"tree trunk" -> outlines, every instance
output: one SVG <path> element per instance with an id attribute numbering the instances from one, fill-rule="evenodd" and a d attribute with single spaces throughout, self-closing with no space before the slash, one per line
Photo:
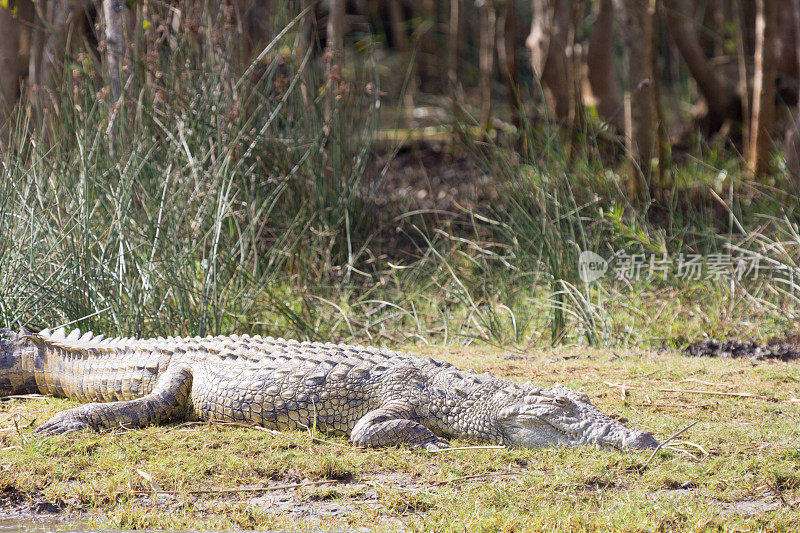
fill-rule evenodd
<path id="1" fill-rule="evenodd" d="M 19 35 L 20 21 L 12 14 L 13 4 L 10 4 L 6 7 L 0 6 L 0 34 L 2 38 L 0 42 L 0 149 L 4 146 L 11 134 L 13 128 L 9 120 L 11 113 L 19 98 Z"/>
<path id="2" fill-rule="evenodd" d="M 269 43 L 273 35 L 273 30 L 271 22 L 274 18 L 272 0 L 237 0 L 235 5 L 237 14 L 237 28 L 241 41 L 239 48 L 239 53 L 241 65 L 249 65 L 255 54 L 259 53 L 264 46 Z"/>
<path id="3" fill-rule="evenodd" d="M 105 29 L 105 55 L 109 88 L 108 102 L 109 110 L 109 117 L 107 129 L 109 140 L 110 153 L 114 156 L 116 148 L 116 125 L 121 109 L 122 102 L 121 97 L 122 92 L 121 67 L 124 55 L 124 40 L 122 14 L 122 6 L 119 0 L 103 0 L 103 13 Z"/>
<path id="4" fill-rule="evenodd" d="M 28 97 L 28 101 L 31 102 L 31 95 L 41 83 L 41 66 L 43 51 L 46 39 L 45 28 L 46 21 L 42 17 L 47 11 L 47 0 L 39 0 L 36 4 L 31 30 L 29 46 L 29 59 L 27 83 Z"/>
<path id="5" fill-rule="evenodd" d="M 481 75 L 480 80 L 481 105 L 480 112 L 480 125 L 482 132 L 487 130 L 491 112 L 491 83 L 494 70 L 494 54 L 496 23 L 496 11 L 492 0 L 485 0 L 480 9 L 480 38 L 479 63 Z"/>
<path id="6" fill-rule="evenodd" d="M 124 49 L 124 40 L 122 28 L 122 6 L 119 0 L 103 0 L 103 11 L 105 27 L 107 72 L 110 89 L 110 94 L 109 105 L 113 108 L 120 99 L 122 86 L 121 81 L 121 64 L 123 59 Z"/>
<path id="7" fill-rule="evenodd" d="M 44 45 L 42 51 L 38 84 L 44 84 L 55 81 L 53 78 L 62 71 L 66 52 L 68 26 L 70 19 L 69 0 L 48 0 L 46 13 Z"/>
<path id="8" fill-rule="evenodd" d="M 17 0 L 15 4 L 17 8 L 17 16 L 19 20 L 19 52 L 18 57 L 19 63 L 18 70 L 21 81 L 27 77 L 29 64 L 30 50 L 30 45 L 32 34 L 32 30 L 35 20 L 35 9 L 32 0 Z"/>
<path id="9" fill-rule="evenodd" d="M 317 21 L 314 6 L 314 0 L 302 0 L 301 4 L 302 10 L 307 10 L 304 18 L 296 54 L 296 58 L 297 64 L 301 64 L 303 60 L 315 44 L 315 36 L 317 33 Z M 305 105 L 310 106 L 313 100 L 310 89 L 311 85 L 307 68 L 303 73 L 303 82 L 301 86 L 301 92 Z"/>
<path id="10" fill-rule="evenodd" d="M 516 44 L 517 32 L 516 0 L 506 0 L 503 11 L 501 28 L 503 33 L 501 43 L 498 47 L 498 55 L 503 66 L 503 78 L 506 84 L 507 94 L 512 114 L 512 124 L 519 129 L 521 125 L 521 117 L 522 113 L 521 102 L 519 69 L 518 69 Z"/>
<path id="11" fill-rule="evenodd" d="M 616 7 L 621 18 L 626 52 L 625 57 L 627 79 L 625 133 L 629 164 L 629 173 L 627 187 L 631 200 L 644 200 L 645 184 L 650 183 L 651 165 L 655 144 L 656 116 L 653 86 L 654 71 L 652 62 L 653 0 L 620 0 Z"/>
<path id="12" fill-rule="evenodd" d="M 345 0 L 329 0 L 330 10 L 328 17 L 326 52 L 328 55 L 328 66 L 329 76 L 333 73 L 337 76 L 341 74 L 340 70 L 343 57 L 343 38 L 344 30 Z M 338 71 L 334 73 L 334 70 Z"/>
<path id="13" fill-rule="evenodd" d="M 664 0 L 664 9 L 671 35 L 692 76 L 696 81 L 705 101 L 707 108 L 707 113 L 704 119 L 706 133 L 712 134 L 720 130 L 727 121 L 738 121 L 742 118 L 741 100 L 733 88 L 720 76 L 716 73 L 713 66 L 707 58 L 701 46 L 693 26 L 693 20 L 687 0 Z"/>
<path id="14" fill-rule="evenodd" d="M 795 193 L 800 192 L 800 90 L 799 88 L 798 101 L 798 107 L 787 129 L 786 138 L 786 162 L 790 180 L 795 189 Z M 792 4 L 792 11 L 795 28 L 800 31 L 800 0 L 791 0 Z M 798 62 L 798 70 L 800 73 L 800 35 L 796 35 L 795 41 L 796 53 L 796 59 Z"/>
<path id="15" fill-rule="evenodd" d="M 622 93 L 614 62 L 615 48 L 615 37 L 614 24 L 615 18 L 613 0 L 601 0 L 596 2 L 597 12 L 589 42 L 587 55 L 588 79 L 599 116 L 618 131 L 623 133 L 625 126 Z"/>
<path id="16" fill-rule="evenodd" d="M 343 45 L 345 5 L 345 0 L 330 0 L 329 4 L 330 10 L 328 16 L 327 30 L 326 55 L 327 83 L 326 87 L 329 106 L 331 106 L 342 81 L 343 56 L 344 52 Z M 327 109 L 330 113 L 331 108 Z"/>
<path id="17" fill-rule="evenodd" d="M 558 120 L 571 121 L 571 114 L 574 108 L 569 77 L 569 61 L 567 53 L 567 43 L 570 21 L 570 3 L 574 0 L 532 0 L 533 18 L 530 32 L 525 43 L 531 54 L 531 64 L 541 86 L 550 116 Z"/>
<path id="18" fill-rule="evenodd" d="M 415 16 L 420 22 L 414 31 L 419 35 L 417 60 L 418 74 L 421 90 L 431 93 L 439 91 L 442 84 L 442 63 L 435 37 L 438 33 L 438 14 L 437 3 L 433 0 L 423 0 L 415 3 Z"/>
<path id="19" fill-rule="evenodd" d="M 461 0 L 450 0 L 450 14 L 448 26 L 447 52 L 448 54 L 447 66 L 448 76 L 448 86 L 450 94 L 454 117 L 459 117 L 460 88 L 460 83 L 458 71 L 459 42 L 458 38 L 460 23 L 460 4 Z"/>
<path id="20" fill-rule="evenodd" d="M 775 44 L 777 20 L 777 0 L 756 0 L 757 11 L 755 24 L 756 34 L 756 46 L 754 58 L 753 101 L 747 157 L 749 170 L 759 179 L 765 178 L 770 169 L 770 161 L 771 135 L 775 120 Z"/>
<path id="21" fill-rule="evenodd" d="M 66 53 L 68 26 L 70 19 L 70 6 L 68 0 L 38 0 L 34 3 L 35 9 L 35 19 L 32 25 L 30 43 L 28 73 L 26 87 L 26 103 L 35 109 L 45 113 L 58 112 L 57 103 L 52 98 L 52 94 L 47 85 L 57 81 L 56 76 L 63 72 L 64 61 Z"/>
<path id="22" fill-rule="evenodd" d="M 406 55 L 410 48 L 408 35 L 405 26 L 405 19 L 402 7 L 402 1 L 398 0 L 388 0 L 388 4 L 391 33 L 395 50 L 402 55 Z"/>
<path id="23" fill-rule="evenodd" d="M 654 198 L 663 203 L 668 200 L 667 195 L 671 193 L 673 185 L 671 172 L 672 168 L 672 159 L 671 148 L 662 101 L 661 79 L 659 73 L 659 55 L 658 50 L 659 36 L 663 30 L 663 25 L 658 17 L 660 0 L 651 0 L 651 20 L 652 24 L 651 47 L 651 63 L 653 71 L 653 77 L 652 90 L 656 124 L 656 141 L 658 164 L 655 179 L 651 180 L 650 190 Z"/>

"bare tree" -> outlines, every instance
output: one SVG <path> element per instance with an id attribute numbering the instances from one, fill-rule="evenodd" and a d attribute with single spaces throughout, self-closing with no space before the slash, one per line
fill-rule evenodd
<path id="1" fill-rule="evenodd" d="M 46 19 L 42 22 L 45 29 L 45 37 L 41 55 L 41 62 L 39 66 L 39 74 L 38 83 L 42 84 L 50 81 L 61 72 L 65 59 L 69 26 L 73 18 L 69 0 L 47 0 Z M 41 15 L 41 11 L 37 8 L 37 13 Z"/>
<path id="2" fill-rule="evenodd" d="M 106 58 L 109 84 L 110 86 L 110 98 L 109 102 L 112 107 L 120 100 L 122 86 L 121 81 L 121 67 L 124 51 L 124 39 L 122 29 L 122 6 L 119 0 L 103 0 L 103 11 L 105 27 L 106 47 Z"/>
<path id="3" fill-rule="evenodd" d="M 573 98 L 569 76 L 570 69 L 567 49 L 570 24 L 570 3 L 574 0 L 532 0 L 533 18 L 530 32 L 526 41 L 526 46 L 530 50 L 532 67 L 539 80 L 549 112 L 555 119 L 571 121 L 571 114 L 574 109 Z"/>
<path id="4" fill-rule="evenodd" d="M 716 133 L 728 121 L 737 121 L 741 119 L 742 113 L 742 103 L 733 86 L 715 71 L 713 64 L 709 61 L 700 43 L 696 32 L 693 26 L 692 10 L 687 0 L 664 0 L 663 5 L 670 33 L 676 45 L 692 76 L 697 83 L 707 107 L 707 113 L 703 118 L 705 125 L 706 133 Z"/>
<path id="5" fill-rule="evenodd" d="M 517 25 L 516 0 L 506 0 L 502 14 L 502 22 L 497 24 L 503 34 L 498 45 L 498 56 L 503 69 L 503 78 L 505 82 L 507 91 L 507 97 L 512 110 L 512 124 L 519 128 L 521 124 L 522 108 L 519 90 L 520 86 L 520 80 L 517 59 L 516 41 L 517 37 Z"/>
<path id="6" fill-rule="evenodd" d="M 792 119 L 787 129 L 786 138 L 786 161 L 791 180 L 796 189 L 800 190 L 800 86 L 798 89 L 798 109 L 796 113 L 792 115 Z M 795 58 L 797 62 L 798 73 L 800 73 L 800 0 L 791 0 L 792 4 L 792 12 L 795 29 Z"/>
<path id="7" fill-rule="evenodd" d="M 0 146 L 4 145 L 5 140 L 11 129 L 7 122 L 11 111 L 18 101 L 20 84 L 19 75 L 19 24 L 13 12 L 14 7 L 12 3 L 6 7 L 0 6 L 0 34 L 2 38 L 0 42 Z"/>
<path id="8" fill-rule="evenodd" d="M 399 0 L 388 0 L 387 5 L 389 13 L 391 33 L 395 50 L 402 54 L 408 54 L 410 47 L 409 38 L 405 26 L 405 17 L 403 13 L 403 2 Z"/>
<path id="9" fill-rule="evenodd" d="M 654 4 L 653 0 L 619 0 L 616 7 L 621 17 L 621 25 L 626 50 L 625 57 L 627 79 L 625 101 L 625 133 L 629 164 L 628 191 L 632 199 L 642 199 L 645 188 L 643 183 L 649 183 L 650 179 L 651 162 L 655 146 L 656 114 L 653 86 L 654 71 L 652 61 Z"/>
<path id="10" fill-rule="evenodd" d="M 345 4 L 345 0 L 330 0 L 329 4 L 330 10 L 328 18 L 326 52 L 328 58 L 329 80 L 331 75 L 337 76 L 341 76 L 341 66 L 343 59 L 343 47 Z"/>
<path id="11" fill-rule="evenodd" d="M 240 36 L 241 42 L 239 46 L 240 52 L 240 61 L 242 65 L 246 65 L 252 60 L 254 53 L 259 50 L 269 42 L 272 37 L 273 29 L 271 23 L 274 17 L 273 13 L 274 9 L 272 0 L 238 0 L 234 4 L 236 14 L 237 32 Z"/>
<path id="12" fill-rule="evenodd" d="M 480 80 L 481 103 L 480 118 L 480 128 L 485 131 L 488 127 L 491 110 L 491 80 L 494 69 L 494 57 L 496 26 L 496 13 L 494 4 L 492 0 L 485 0 L 480 8 L 480 38 L 479 63 L 481 75 Z"/>
<path id="13" fill-rule="evenodd" d="M 427 92 L 432 92 L 439 88 L 443 79 L 441 67 L 443 63 L 438 52 L 435 36 L 437 31 L 438 13 L 437 2 L 433 0 L 421 0 L 414 3 L 415 10 L 414 17 L 420 21 L 414 31 L 419 35 L 417 60 L 418 66 L 418 72 L 421 84 L 421 88 Z"/>
<path id="14" fill-rule="evenodd" d="M 119 0 L 103 0 L 103 15 L 105 27 L 105 39 L 106 43 L 105 54 L 109 87 L 108 103 L 109 107 L 109 122 L 107 128 L 107 133 L 109 137 L 109 145 L 112 157 L 116 149 L 116 122 L 121 111 L 122 97 L 121 67 L 124 55 L 124 40 L 122 14 L 122 6 Z"/>
<path id="15" fill-rule="evenodd" d="M 299 61 L 302 61 L 314 46 L 314 36 L 316 33 L 317 23 L 316 14 L 314 8 L 314 0 L 302 0 L 301 5 L 306 14 L 305 14 L 298 46 L 296 50 L 296 56 Z M 306 105 L 310 105 L 312 98 L 310 91 L 311 83 L 308 76 L 308 70 L 302 74 L 304 82 L 301 87 L 301 94 Z"/>
<path id="16" fill-rule="evenodd" d="M 596 3 L 596 15 L 588 45 L 587 60 L 587 75 L 599 116 L 618 131 L 624 131 L 624 114 L 621 88 L 614 63 L 615 47 L 615 37 L 614 24 L 615 18 L 613 0 L 601 0 Z"/>
<path id="17" fill-rule="evenodd" d="M 458 36 L 460 25 L 460 6 L 461 0 L 450 0 L 450 13 L 448 27 L 447 50 L 447 63 L 448 87 L 454 110 L 454 117 L 459 115 L 458 107 L 460 99 L 460 81 L 458 75 L 458 66 L 459 44 Z"/>
<path id="18" fill-rule="evenodd" d="M 775 44 L 777 21 L 777 0 L 756 0 L 757 11 L 755 24 L 756 34 L 756 48 L 754 58 L 753 101 L 750 127 L 749 144 L 747 154 L 748 166 L 755 176 L 763 178 L 770 166 L 771 135 L 775 119 Z"/>

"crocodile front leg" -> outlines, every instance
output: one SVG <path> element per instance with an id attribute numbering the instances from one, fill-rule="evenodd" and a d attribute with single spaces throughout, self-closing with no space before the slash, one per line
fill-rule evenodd
<path id="1" fill-rule="evenodd" d="M 97 430 L 121 426 L 130 427 L 143 427 L 149 425 L 164 423 L 185 415 L 188 410 L 192 379 L 189 369 L 179 367 L 169 369 L 164 375 L 160 376 L 152 392 L 138 399 L 103 403 L 90 403 L 60 412 L 36 430 L 38 435 L 53 435 L 88 429 Z"/>
<path id="2" fill-rule="evenodd" d="M 358 421 L 351 432 L 351 440 L 355 445 L 365 447 L 377 447 L 399 445 L 407 445 L 433 451 L 450 447 L 446 440 L 438 437 L 426 427 L 419 423 L 414 421 L 414 407 L 401 402 L 393 402 L 369 412 Z"/>

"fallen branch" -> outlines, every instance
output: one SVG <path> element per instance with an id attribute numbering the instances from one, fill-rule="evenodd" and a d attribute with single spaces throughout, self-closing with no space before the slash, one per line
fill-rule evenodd
<path id="1" fill-rule="evenodd" d="M 793 403 L 800 400 L 792 399 L 782 399 L 744 392 L 730 392 L 687 389 L 663 388 L 650 388 L 639 386 L 614 383 L 603 381 L 608 387 L 619 388 L 623 391 L 632 390 L 653 390 L 661 392 L 669 392 L 689 394 L 697 394 L 735 397 L 759 399 L 769 401 L 786 401 Z"/>
<path id="2" fill-rule="evenodd" d="M 3 401 L 15 399 L 23 400 L 32 399 L 41 399 L 49 397 L 44 395 L 38 394 L 24 394 L 22 395 L 12 395 L 6 396 L 1 399 Z"/>
<path id="3" fill-rule="evenodd" d="M 520 475 L 523 473 L 519 472 L 510 472 L 494 472 L 482 474 L 469 475 L 465 476 L 457 477 L 449 480 L 434 482 L 433 485 L 444 485 L 467 480 L 491 477 L 500 477 Z"/>
<path id="4" fill-rule="evenodd" d="M 248 429 L 252 429 L 263 432 L 273 435 L 282 435 L 286 437 L 287 433 L 267 428 L 257 425 L 253 424 L 249 424 L 238 422 L 228 422 L 220 421 L 212 420 L 214 421 L 209 421 L 211 426 L 222 426 L 239 427 Z"/>
<path id="5" fill-rule="evenodd" d="M 335 446 L 342 448 L 349 448 L 346 445 L 339 443 L 312 436 L 311 438 L 312 442 L 320 444 Z"/>
<path id="6" fill-rule="evenodd" d="M 507 449 L 507 446 L 497 445 L 488 445 L 484 446 L 478 446 L 456 447 L 448 448 L 433 450 L 427 450 L 427 453 L 441 453 L 457 451 L 472 450 L 492 450 Z"/>
<path id="7" fill-rule="evenodd" d="M 194 495 L 211 494 L 228 494 L 252 492 L 266 492 L 278 490 L 284 490 L 333 483 L 337 483 L 337 480 L 325 480 L 311 481 L 291 484 L 279 485 L 267 487 L 236 488 L 228 489 L 216 489 L 194 490 L 182 491 L 160 490 L 121 492 L 115 493 L 119 495 L 128 494 L 143 495 L 162 494 L 171 495 L 190 494 Z"/>
<path id="8" fill-rule="evenodd" d="M 659 450 L 660 450 L 668 443 L 685 432 L 689 429 L 696 425 L 700 421 L 698 420 L 678 431 L 665 440 L 660 443 L 652 453 L 643 465 L 640 467 L 639 472 L 644 472 L 644 471 L 655 456 Z"/>

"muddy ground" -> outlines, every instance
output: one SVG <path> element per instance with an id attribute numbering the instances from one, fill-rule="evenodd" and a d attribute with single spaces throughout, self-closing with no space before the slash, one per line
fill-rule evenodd
<path id="1" fill-rule="evenodd" d="M 684 350 L 684 354 L 690 356 L 699 356 L 741 359 L 749 359 L 755 361 L 771 360 L 790 361 L 800 359 L 800 336 L 787 336 L 782 338 L 771 339 L 766 343 L 759 343 L 753 340 L 746 341 L 736 340 L 723 340 L 709 339 L 693 342 Z"/>

